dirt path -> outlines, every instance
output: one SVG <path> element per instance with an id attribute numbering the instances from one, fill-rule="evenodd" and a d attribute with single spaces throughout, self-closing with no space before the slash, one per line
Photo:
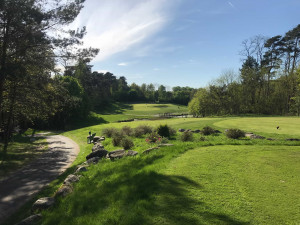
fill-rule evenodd
<path id="1" fill-rule="evenodd" d="M 46 185 L 48 184 L 67 169 L 76 158 L 76 157 L 79 152 L 79 146 L 75 142 L 68 138 L 61 135 L 54 135 L 52 136 L 45 136 L 48 143 L 49 150 L 42 154 L 41 157 L 35 160 L 12 174 L 8 177 L 0 181 L 0 224 L 4 222 L 5 219 L 13 213 L 36 194 Z"/>

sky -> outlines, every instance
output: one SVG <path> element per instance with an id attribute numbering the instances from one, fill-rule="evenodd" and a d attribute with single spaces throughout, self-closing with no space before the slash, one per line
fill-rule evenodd
<path id="1" fill-rule="evenodd" d="M 101 49 L 98 55 L 92 62 L 93 71 L 110 72 L 118 77 L 125 76 L 129 84 L 134 83 L 138 84 L 147 83 L 161 84 L 170 88 L 176 86 L 187 86 L 197 88 L 204 87 L 217 78 L 226 70 L 234 70 L 238 72 L 242 62 L 239 53 L 242 49 L 241 41 L 259 35 L 270 37 L 277 35 L 283 35 L 289 30 L 297 26 L 300 22 L 300 0 L 294 0 L 173 0 L 86 0 L 84 7 L 71 27 L 79 27 L 86 26 L 87 34 L 83 39 L 85 47 L 93 47 Z"/>

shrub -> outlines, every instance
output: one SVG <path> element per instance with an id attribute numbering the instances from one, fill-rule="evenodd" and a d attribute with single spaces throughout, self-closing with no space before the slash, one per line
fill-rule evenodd
<path id="1" fill-rule="evenodd" d="M 124 126 L 124 128 L 123 126 L 121 130 L 122 134 L 129 136 L 132 136 L 133 134 L 133 129 L 132 128 L 128 126 Z"/>
<path id="2" fill-rule="evenodd" d="M 136 137 L 140 137 L 146 134 L 151 134 L 153 130 L 152 127 L 145 125 L 141 125 L 137 127 L 134 130 L 134 136 Z"/>
<path id="3" fill-rule="evenodd" d="M 237 139 L 241 137 L 245 137 L 245 132 L 239 129 L 229 129 L 226 131 L 226 135 L 228 138 Z"/>
<path id="4" fill-rule="evenodd" d="M 201 136 L 199 139 L 199 141 L 205 141 L 206 140 L 205 137 Z"/>
<path id="5" fill-rule="evenodd" d="M 121 140 L 121 146 L 126 150 L 131 149 L 134 145 L 133 141 L 132 140 L 132 139 L 127 136 L 125 137 Z"/>
<path id="6" fill-rule="evenodd" d="M 165 137 L 169 138 L 170 137 L 169 126 L 167 125 L 159 125 L 159 127 L 157 129 L 158 136 L 159 134 L 161 137 Z"/>
<path id="7" fill-rule="evenodd" d="M 114 136 L 114 134 L 118 133 L 118 130 L 117 129 L 112 127 L 113 128 L 104 128 L 102 131 L 102 135 L 103 135 L 108 138 L 112 138 L 110 137 Z"/>
<path id="8" fill-rule="evenodd" d="M 165 137 L 170 138 L 172 136 L 176 135 L 176 130 L 167 125 L 161 125 L 157 128 L 157 132 L 161 137 Z"/>
<path id="9" fill-rule="evenodd" d="M 193 141 L 193 137 L 194 139 L 193 134 L 191 131 L 186 131 L 182 133 L 181 138 L 180 136 L 181 141 L 185 142 L 188 141 Z"/>
<path id="10" fill-rule="evenodd" d="M 112 138 L 112 142 L 113 146 L 120 146 L 121 144 L 121 142 L 124 137 L 122 133 L 118 131 L 116 132 L 115 132 Z"/>
<path id="11" fill-rule="evenodd" d="M 162 141 L 161 140 L 161 138 L 157 133 L 153 132 L 147 136 L 146 141 L 148 143 L 154 143 Z"/>
<path id="12" fill-rule="evenodd" d="M 156 142 L 160 144 L 165 144 L 169 142 L 169 139 L 165 137 L 161 137 L 163 138 L 159 138 L 161 139 Z"/>
<path id="13" fill-rule="evenodd" d="M 212 127 L 208 126 L 207 126 L 203 128 L 201 132 L 202 134 L 207 136 L 208 135 L 214 134 L 215 132 L 215 131 Z"/>

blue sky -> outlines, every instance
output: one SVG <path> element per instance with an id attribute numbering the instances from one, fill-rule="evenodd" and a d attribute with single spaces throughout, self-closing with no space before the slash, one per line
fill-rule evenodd
<path id="1" fill-rule="evenodd" d="M 233 69 L 237 72 L 241 64 L 241 57 L 238 52 L 242 49 L 241 44 L 243 40 L 250 38 L 256 35 L 263 35 L 269 37 L 284 33 L 293 28 L 300 23 L 300 0 L 294 0 L 174 0 L 87 0 L 84 8 L 72 26 L 87 26 L 87 34 L 84 40 L 85 46 L 99 47 L 100 53 L 92 62 L 93 70 L 111 72 L 117 76 L 126 76 L 128 83 L 134 82 L 138 84 L 147 83 L 162 84 L 169 87 L 178 86 L 188 86 L 197 88 L 206 86 L 209 82 L 218 77 L 224 70 Z"/>

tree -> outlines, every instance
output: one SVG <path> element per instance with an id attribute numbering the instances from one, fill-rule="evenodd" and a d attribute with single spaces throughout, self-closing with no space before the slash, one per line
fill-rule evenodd
<path id="1" fill-rule="evenodd" d="M 77 57 L 84 58 L 88 60 L 99 52 L 97 49 L 77 49 L 73 47 L 82 44 L 80 40 L 85 34 L 85 28 L 76 30 L 65 30 L 61 28 L 71 23 L 79 13 L 83 6 L 84 0 L 64 1 L 50 1 L 46 2 L 42 0 L 6 0 L 0 2 L 0 112 L 0 129 L 4 130 L 5 137 L 4 138 L 6 147 L 12 131 L 12 122 L 17 115 L 13 113 L 16 106 L 17 94 L 22 85 L 18 85 L 29 80 L 34 84 L 39 85 L 38 79 L 46 79 L 49 84 L 50 73 L 55 71 L 55 65 L 59 59 L 69 60 L 73 60 Z M 43 89 L 46 94 L 47 88 Z M 36 113 L 32 113 L 31 115 L 37 115 Z M 37 100 L 42 98 L 33 98 Z M 43 96 L 44 92 L 39 95 Z M 36 112 L 38 110 L 32 109 Z"/>

